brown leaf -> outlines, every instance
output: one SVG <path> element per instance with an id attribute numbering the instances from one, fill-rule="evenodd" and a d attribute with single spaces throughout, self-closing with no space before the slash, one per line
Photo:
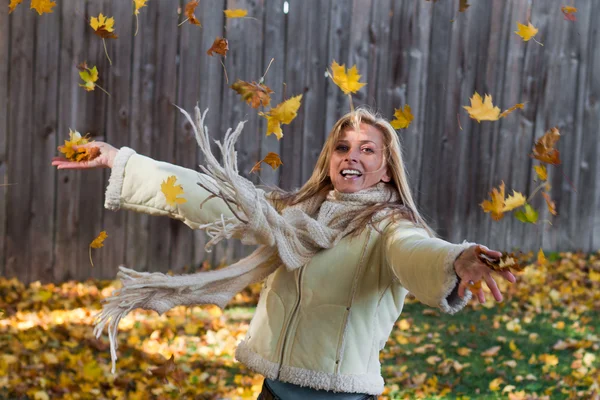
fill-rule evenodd
<path id="1" fill-rule="evenodd" d="M 230 86 L 234 91 L 241 95 L 243 100 L 247 102 L 250 106 L 254 108 L 258 108 L 262 103 L 262 106 L 268 106 L 270 103 L 270 94 L 274 92 L 268 87 L 266 85 L 254 82 L 249 83 L 238 79 L 235 83 Z"/>
<path id="2" fill-rule="evenodd" d="M 201 26 L 199 20 L 195 17 L 194 13 L 196 8 L 199 4 L 199 0 L 192 0 L 186 4 L 184 14 L 190 23 L 196 25 Z"/>
<path id="3" fill-rule="evenodd" d="M 269 165 L 275 170 L 281 165 L 283 165 L 279 156 L 279 155 L 273 152 L 269 152 L 264 158 L 264 159 L 255 164 L 251 170 L 250 173 L 252 173 L 256 172 L 260 170 L 260 165 L 263 161 Z"/>
<path id="4" fill-rule="evenodd" d="M 554 127 L 549 130 L 540 138 L 535 142 L 531 156 L 536 159 L 543 162 L 555 165 L 561 164 L 559 156 L 559 151 L 556 149 L 554 147 L 560 137 L 560 134 L 558 128 Z"/>
<path id="5" fill-rule="evenodd" d="M 224 38 L 218 37 L 214 40 L 214 41 L 210 49 L 207 50 L 207 54 L 211 56 L 213 56 L 213 52 L 221 55 L 225 57 L 227 52 L 229 49 L 228 44 L 228 40 Z"/>

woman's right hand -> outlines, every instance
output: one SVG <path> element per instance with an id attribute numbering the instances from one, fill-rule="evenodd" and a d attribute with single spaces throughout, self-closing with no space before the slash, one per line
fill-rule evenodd
<path id="1" fill-rule="evenodd" d="M 54 157 L 52 160 L 52 166 L 56 166 L 59 169 L 80 169 L 103 168 L 112 168 L 114 159 L 115 159 L 118 149 L 107 143 L 98 141 L 94 141 L 83 145 L 73 146 L 74 150 L 85 148 L 98 148 L 101 154 L 89 161 L 70 161 L 63 157 Z"/>

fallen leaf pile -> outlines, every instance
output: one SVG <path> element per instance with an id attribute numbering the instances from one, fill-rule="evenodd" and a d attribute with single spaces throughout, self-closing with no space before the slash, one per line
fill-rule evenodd
<path id="1" fill-rule="evenodd" d="M 0 398 L 81 399 L 91 395 L 96 399 L 161 399 L 184 398 L 207 399 L 257 399 L 263 378 L 233 360 L 235 348 L 247 331 L 261 285 L 250 286 L 236 296 L 224 312 L 213 306 L 174 309 L 162 316 L 142 310 L 134 311 L 121 322 L 118 338 L 119 347 L 118 374 L 110 375 L 110 357 L 106 333 L 98 340 L 92 334 L 92 323 L 102 300 L 120 285 L 116 282 L 94 281 L 65 283 L 60 285 L 33 283 L 26 287 L 18 281 L 0 278 L 0 309 L 4 310 L 0 327 Z M 497 279 L 505 298 L 504 303 L 495 303 L 487 292 L 488 301 L 482 305 L 472 301 L 464 311 L 452 316 L 409 299 L 381 355 L 382 369 L 387 386 L 380 399 L 438 398 L 443 399 L 518 399 L 595 398 L 600 386 L 600 321 L 595 317 L 600 309 L 600 291 L 594 289 L 600 285 L 600 254 L 550 253 L 547 260 L 534 259 L 534 254 L 524 255 L 517 261 L 526 267 L 516 274 L 518 281 L 513 286 Z M 202 269 L 211 269 L 206 262 Z"/>

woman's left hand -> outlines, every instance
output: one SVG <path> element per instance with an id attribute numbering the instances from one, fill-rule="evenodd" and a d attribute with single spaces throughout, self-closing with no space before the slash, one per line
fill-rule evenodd
<path id="1" fill-rule="evenodd" d="M 497 259 L 501 257 L 502 253 L 497 251 L 491 250 L 482 245 L 474 245 L 463 251 L 459 257 L 454 261 L 454 270 L 461 280 L 459 286 L 458 293 L 461 298 L 464 297 L 465 289 L 477 282 L 483 280 L 485 281 L 496 301 L 502 301 L 503 297 L 494 279 L 491 274 L 492 270 L 479 258 L 478 254 L 481 253 L 493 259 Z M 512 284 L 516 281 L 515 277 L 508 269 L 497 273 Z M 482 287 L 474 290 L 480 302 L 485 303 L 485 297 Z"/>

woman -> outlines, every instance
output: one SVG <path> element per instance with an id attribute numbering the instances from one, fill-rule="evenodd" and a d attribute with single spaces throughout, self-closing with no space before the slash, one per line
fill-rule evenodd
<path id="1" fill-rule="evenodd" d="M 385 388 L 380 371 L 379 352 L 383 348 L 402 309 L 405 297 L 409 292 L 422 302 L 452 314 L 462 309 L 471 298 L 470 284 L 484 279 L 495 299 L 501 301 L 502 297 L 490 270 L 478 257 L 478 251 L 496 260 L 502 254 L 473 243 L 452 244 L 435 237 L 417 210 L 409 188 L 397 134 L 387 121 L 361 108 L 342 117 L 332 129 L 309 180 L 296 192 L 273 191 L 267 194 L 238 174 L 234 145 L 243 127 L 243 122 L 219 144 L 223 161 L 221 166 L 211 152 L 203 116 L 196 107 L 196 121 L 183 111 L 194 127 L 199 145 L 205 156 L 204 174 L 147 158 L 125 147 L 118 151 L 106 143 L 94 142 L 84 146 L 100 148 L 100 156 L 91 161 L 76 163 L 57 158 L 51 163 L 60 169 L 108 167 L 112 169 L 105 206 L 114 210 L 121 208 L 180 219 L 193 229 L 205 229 L 212 238 L 209 246 L 224 238 L 240 238 L 244 243 L 261 245 L 253 254 L 225 269 L 180 277 L 143 273 L 122 268 L 120 274 L 124 287 L 107 301 L 96 328 L 97 335 L 108 323 L 113 363 L 116 358 L 116 327 L 120 319 L 134 308 L 152 309 L 162 313 L 174 306 L 211 303 L 224 307 L 233 295 L 250 283 L 265 280 L 257 308 L 246 337 L 236 349 L 236 359 L 266 377 L 260 399 L 375 399 Z M 175 174 L 185 193 L 187 203 L 168 206 L 160 190 L 160 182 Z M 516 279 L 509 271 L 499 274 L 513 283 Z M 476 293 L 481 303 L 485 301 L 482 289 Z"/>

